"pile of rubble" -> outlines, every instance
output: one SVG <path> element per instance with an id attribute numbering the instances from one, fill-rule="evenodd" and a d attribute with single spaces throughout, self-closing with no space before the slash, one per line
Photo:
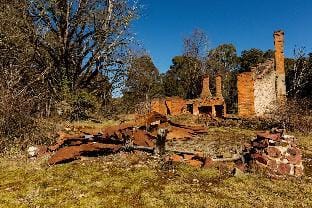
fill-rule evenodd
<path id="1" fill-rule="evenodd" d="M 166 116 L 153 112 L 144 117 L 140 117 L 133 122 L 126 123 L 101 129 L 91 130 L 82 129 L 75 135 L 62 133 L 54 146 L 44 147 L 37 148 L 33 147 L 29 149 L 29 156 L 43 155 L 47 153 L 51 155 L 48 162 L 51 165 L 68 162 L 78 159 L 85 156 L 93 156 L 106 155 L 123 151 L 129 152 L 136 151 L 143 151 L 158 155 L 160 159 L 164 160 L 165 164 L 184 163 L 200 168 L 208 168 L 219 163 L 229 163 L 234 164 L 235 169 L 245 172 L 262 169 L 270 176 L 282 176 L 289 175 L 298 177 L 303 175 L 303 168 L 301 151 L 296 144 L 296 139 L 292 136 L 284 135 L 283 130 L 274 129 L 274 131 L 258 132 L 256 138 L 252 139 L 251 142 L 226 154 L 213 154 L 205 152 L 193 152 L 177 149 L 170 149 L 170 145 L 166 147 L 166 142 L 173 140 L 179 140 L 195 139 L 198 135 L 207 133 L 207 129 L 200 126 L 189 126 L 175 123 L 169 120 Z"/>
<path id="2" fill-rule="evenodd" d="M 68 162 L 78 159 L 82 156 L 92 156 L 105 155 L 118 152 L 123 150 L 128 151 L 139 150 L 151 152 L 159 151 L 157 148 L 157 141 L 176 140 L 185 140 L 193 138 L 197 135 L 206 133 L 207 131 L 204 127 L 198 126 L 188 126 L 175 123 L 167 119 L 167 117 L 158 113 L 152 112 L 146 116 L 138 118 L 137 121 L 125 123 L 118 125 L 96 130 L 94 129 L 90 131 L 86 130 L 81 130 L 75 134 L 68 134 L 61 132 L 59 134 L 60 136 L 55 145 L 47 147 L 33 147 L 28 150 L 30 156 L 40 155 L 48 153 L 52 155 L 47 162 L 51 165 Z M 164 130 L 162 132 L 158 130 Z"/>
<path id="3" fill-rule="evenodd" d="M 269 175 L 274 176 L 286 175 L 297 176 L 302 176 L 304 173 L 303 168 L 304 170 L 303 164 L 302 155 L 301 151 L 296 144 L 296 140 L 295 137 L 287 135 L 283 135 L 283 131 L 279 130 L 275 130 L 272 132 L 267 131 L 265 132 L 259 132 L 256 137 L 251 143 L 246 152 L 247 159 L 251 162 L 253 167 L 257 169 L 264 169 Z"/>

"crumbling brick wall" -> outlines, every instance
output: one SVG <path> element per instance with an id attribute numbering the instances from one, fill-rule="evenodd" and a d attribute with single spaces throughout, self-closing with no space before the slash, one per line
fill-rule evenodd
<path id="1" fill-rule="evenodd" d="M 159 98 L 157 99 L 155 99 L 151 101 L 151 111 L 157 112 L 163 115 L 167 115 L 167 107 L 165 101 L 165 99 Z"/>
<path id="2" fill-rule="evenodd" d="M 286 97 L 285 73 L 284 64 L 284 45 L 284 32 L 278 31 L 274 33 L 275 56 L 275 60 L 269 58 L 266 62 L 258 64 L 256 67 L 252 67 L 250 72 L 246 72 L 239 74 L 237 78 L 238 98 L 238 108 L 239 116 L 241 117 L 264 116 L 271 113 L 279 107 L 285 105 Z"/>
<path id="3" fill-rule="evenodd" d="M 166 105 L 169 112 L 168 112 L 169 114 L 174 116 L 182 114 L 186 107 L 186 101 L 183 99 L 179 97 L 171 97 L 166 99 Z"/>

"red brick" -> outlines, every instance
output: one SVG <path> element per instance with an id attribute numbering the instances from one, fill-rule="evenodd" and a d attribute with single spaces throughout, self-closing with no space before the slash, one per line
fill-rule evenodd
<path id="1" fill-rule="evenodd" d="M 203 167 L 205 168 L 209 168 L 213 166 L 214 162 L 213 162 L 212 158 L 208 157 L 206 158 L 205 158 Z"/>
<path id="2" fill-rule="evenodd" d="M 295 147 L 291 147 L 293 148 L 290 148 L 286 151 L 290 154 L 286 157 L 289 162 L 290 163 L 295 165 L 299 165 L 302 161 L 301 151 L 297 148 Z"/>
<path id="3" fill-rule="evenodd" d="M 275 141 L 279 141 L 281 138 L 281 134 L 279 133 L 271 133 L 268 131 L 264 131 L 266 132 L 258 132 L 257 134 L 257 138 L 260 139 L 270 139 Z"/>
<path id="4" fill-rule="evenodd" d="M 179 155 L 175 154 L 170 157 L 173 162 L 182 162 L 183 161 L 183 157 Z"/>
<path id="5" fill-rule="evenodd" d="M 252 155 L 252 158 L 261 163 L 267 165 L 268 161 L 268 160 L 267 156 L 266 156 L 262 154 L 256 153 Z"/>
<path id="6" fill-rule="evenodd" d="M 194 167 L 198 168 L 202 167 L 203 163 L 201 161 L 197 160 L 188 160 L 187 163 L 188 164 Z"/>
<path id="7" fill-rule="evenodd" d="M 282 163 L 278 165 L 278 169 L 277 169 L 279 174 L 284 175 L 288 175 L 290 174 L 291 166 L 288 164 L 284 164 Z"/>
<path id="8" fill-rule="evenodd" d="M 278 148 L 274 147 L 268 147 L 266 150 L 268 155 L 271 157 L 275 158 L 279 158 L 281 156 L 281 152 Z"/>

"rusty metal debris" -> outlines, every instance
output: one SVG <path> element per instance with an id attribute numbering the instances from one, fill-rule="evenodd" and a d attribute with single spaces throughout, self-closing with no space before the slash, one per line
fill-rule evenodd
<path id="1" fill-rule="evenodd" d="M 182 139 L 180 140 L 190 139 L 199 134 L 203 134 L 207 132 L 205 128 L 198 126 L 188 126 L 179 124 L 172 122 L 165 116 L 155 112 L 152 112 L 146 116 L 139 118 L 135 121 L 105 128 L 99 129 L 96 134 L 93 129 L 93 134 L 88 134 L 82 130 L 77 135 L 72 135 L 61 133 L 59 138 L 55 145 L 48 147 L 48 151 L 55 153 L 52 156 L 48 161 L 50 165 L 62 163 L 78 159 L 80 156 L 115 153 L 121 150 L 131 150 L 135 149 L 147 151 L 154 151 L 157 139 L 157 135 L 159 134 L 159 129 L 166 129 L 166 139 Z"/>

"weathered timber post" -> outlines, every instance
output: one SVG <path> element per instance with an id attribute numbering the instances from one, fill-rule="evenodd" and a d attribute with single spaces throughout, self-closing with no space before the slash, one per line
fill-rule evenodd
<path id="1" fill-rule="evenodd" d="M 154 153 L 158 156 L 163 156 L 165 153 L 166 135 L 167 137 L 168 130 L 163 128 L 159 128 L 157 132 L 156 146 L 155 149 Z"/>

